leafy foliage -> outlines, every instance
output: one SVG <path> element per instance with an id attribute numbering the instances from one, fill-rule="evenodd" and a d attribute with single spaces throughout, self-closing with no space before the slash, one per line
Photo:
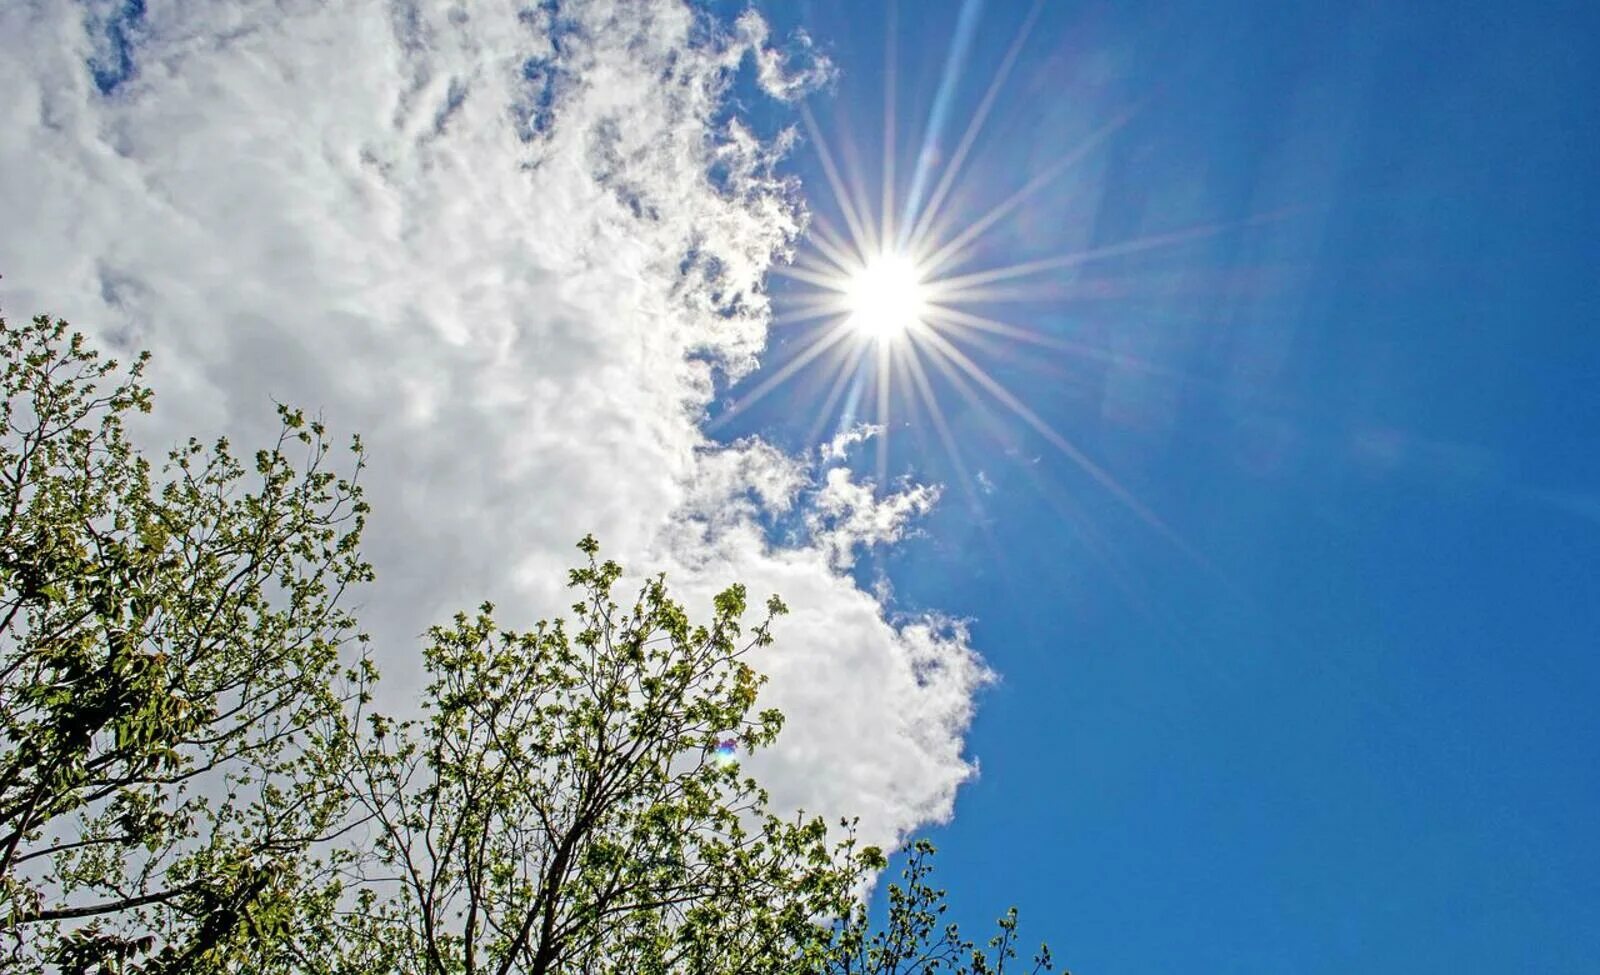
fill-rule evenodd
<path id="1" fill-rule="evenodd" d="M 327 470 L 331 448 L 322 424 L 282 407 L 279 439 L 244 464 L 225 441 L 181 446 L 158 471 L 129 443 L 123 417 L 151 409 L 141 358 L 123 372 L 59 322 L 42 317 L 3 332 L 0 476 L 0 957 L 6 970 L 77 973 L 240 972 L 451 975 L 733 975 L 998 975 L 1016 958 L 1014 911 L 984 948 L 944 923 L 944 893 L 930 885 L 932 846 L 911 846 L 901 882 L 889 885 L 880 927 L 864 896 L 888 859 L 816 817 L 775 815 L 764 792 L 725 751 L 749 754 L 775 742 L 783 717 L 756 705 L 764 679 L 746 661 L 786 607 L 774 596 L 753 625 L 743 585 L 716 595 L 708 624 L 696 625 L 657 575 L 619 603 L 622 570 L 585 537 L 570 619 L 504 630 L 489 605 L 430 631 L 423 660 L 429 679 L 419 711 L 396 718 L 375 711 L 369 687 L 378 677 L 343 595 L 372 576 L 358 549 L 367 508 L 356 480 Z M 1043 949 L 1032 971 L 1051 966 Z"/>
<path id="2" fill-rule="evenodd" d="M 745 632 L 746 591 L 737 584 L 717 596 L 711 624 L 695 627 L 659 577 L 649 580 L 625 609 L 612 596 L 622 568 L 600 560 L 592 537 L 581 544 L 590 564 L 573 571 L 575 633 L 559 620 L 519 633 L 498 630 L 490 606 L 431 632 L 425 719 L 395 726 L 373 715 L 373 743 L 351 784 L 381 828 L 376 861 L 400 879 L 385 908 L 401 970 L 433 973 L 584 972 L 789 972 L 795 950 L 816 934 L 812 919 L 846 905 L 857 865 L 880 861 L 876 849 L 829 845 L 826 824 L 818 819 L 782 820 L 768 812 L 766 793 L 714 754 L 719 741 L 732 737 L 747 751 L 772 743 L 782 723 L 777 711 L 752 712 L 762 680 L 741 658 L 750 648 L 770 643 L 770 618 L 785 609 L 776 598 L 767 603 L 767 619 Z"/>
<path id="3" fill-rule="evenodd" d="M 872 975 L 928 975 L 945 972 L 954 975 L 997 975 L 1016 970 L 1012 964 L 1017 958 L 1017 911 L 1012 907 L 997 923 L 998 931 L 983 947 L 962 935 L 957 924 L 943 920 L 947 912 L 946 891 L 931 884 L 933 845 L 924 839 L 908 845 L 900 882 L 887 886 L 886 924 L 875 929 L 866 903 L 858 903 L 834 925 L 823 968 L 830 975 L 865 973 Z M 1048 946 L 1042 945 L 1031 959 L 1031 974 L 1051 970 L 1053 962 Z"/>
<path id="4" fill-rule="evenodd" d="M 337 605 L 346 588 L 371 576 L 357 549 L 366 507 L 356 484 L 325 469 L 329 448 L 322 426 L 284 408 L 279 441 L 245 464 L 224 441 L 175 449 L 159 472 L 129 444 L 123 415 L 151 409 L 141 356 L 124 375 L 60 322 L 41 317 L 21 329 L 4 325 L 0 457 L 0 816 L 0 930 L 11 942 L 10 963 L 28 970 L 53 959 L 66 971 L 86 971 L 143 956 L 145 970 L 201 970 L 282 926 L 297 893 L 306 848 L 339 820 L 347 803 L 329 772 L 347 737 L 340 649 L 355 636 L 355 620 Z"/>

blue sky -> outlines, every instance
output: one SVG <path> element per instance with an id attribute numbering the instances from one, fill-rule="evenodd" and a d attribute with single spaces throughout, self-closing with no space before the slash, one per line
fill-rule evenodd
<path id="1" fill-rule="evenodd" d="M 747 0 L 381 4 L 0 2 L 0 171 L 0 308 L 63 315 L 108 348 L 150 348 L 158 406 L 139 436 L 158 449 L 192 435 L 254 443 L 275 433 L 273 401 L 305 405 L 371 447 L 373 589 L 362 602 L 394 706 L 407 707 L 420 684 L 416 634 L 487 597 L 517 626 L 563 611 L 575 537 L 592 530 L 631 569 L 664 572 L 693 607 L 736 578 L 794 608 L 761 666 L 788 721 L 780 746 L 752 761 L 781 807 L 858 814 L 874 840 L 938 819 L 942 877 L 975 934 L 1009 903 L 1075 972 L 1588 971 L 1600 953 L 1599 755 L 1600 625 L 1600 394 L 1600 242 L 1600 15 L 1581 5 L 1044 3 L 939 209 L 949 235 L 1036 188 L 972 239 L 957 273 L 1051 262 L 965 310 L 1025 331 L 948 339 L 972 364 L 961 384 L 928 367 L 936 414 L 903 377 L 889 387 L 890 429 L 835 462 L 815 450 L 847 421 L 875 419 L 876 391 L 834 397 L 825 355 L 753 400 L 832 324 L 791 320 L 817 287 L 770 263 L 795 229 L 766 144 L 731 127 L 744 118 L 765 138 L 802 127 L 786 162 L 819 226 L 843 222 L 819 149 L 874 195 L 884 173 L 884 88 L 893 76 L 895 205 L 903 210 L 920 148 L 929 148 L 928 200 L 1032 9 L 1020 0 L 904 0 L 893 24 L 881 2 L 772 0 L 747 17 Z M 792 101 L 807 68 L 801 29 L 838 73 L 807 101 L 815 136 Z M 761 352 L 762 368 L 732 390 L 708 385 Z M 972 711 L 977 651 L 999 675 Z M 762 282 L 786 317 L 769 329 Z M 943 615 L 970 620 L 970 632 L 926 625 Z M 834 351 L 876 348 L 851 334 Z"/>
<path id="2" fill-rule="evenodd" d="M 1044 6 L 949 201 L 953 221 L 973 220 L 1124 111 L 1129 120 L 982 238 L 969 264 L 985 268 L 1209 226 L 1217 231 L 1031 278 L 1061 287 L 983 313 L 1096 351 L 1075 354 L 1002 339 L 964 346 L 987 373 L 1100 465 L 1166 526 L 1152 527 L 1000 402 L 936 396 L 974 489 L 968 492 L 932 422 L 897 401 L 883 470 L 946 484 L 944 499 L 916 538 L 857 568 L 861 579 L 888 578 L 900 607 L 963 615 L 1001 682 L 985 693 L 967 747 L 983 768 L 935 839 L 961 917 L 979 923 L 1010 902 L 1075 972 L 1585 971 L 1600 954 L 1600 708 L 1600 586 L 1600 338 L 1595 267 L 1600 261 L 1600 16 L 1582 6 L 1049 3 Z M 894 22 L 877 3 L 764 3 L 777 35 L 803 28 L 840 69 L 834 88 L 809 100 L 825 142 L 875 195 L 881 179 L 884 85 L 894 84 L 900 200 L 945 70 L 962 3 L 905 3 Z M 1027 3 L 967 4 L 977 28 L 953 79 L 948 127 L 932 142 L 948 157 L 1027 14 Z M 803 447 L 828 392 L 822 369 L 806 369 L 721 429 Z M 841 222 L 813 139 L 791 161 L 814 213 Z M 765 366 L 726 406 L 807 346 L 816 324 L 777 327 Z M 894 39 L 898 72 L 887 71 L 885 37 Z M 869 448 L 855 462 L 870 477 L 877 457 Z"/>

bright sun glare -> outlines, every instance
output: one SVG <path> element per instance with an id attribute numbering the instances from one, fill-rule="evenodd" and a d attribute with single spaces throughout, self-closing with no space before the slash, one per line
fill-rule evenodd
<path id="1" fill-rule="evenodd" d="M 885 90 L 882 183 L 874 195 L 848 155 L 843 171 L 810 110 L 802 103 L 800 112 L 843 224 L 838 227 L 825 212 L 814 213 L 806 246 L 791 264 L 773 270 L 803 285 L 784 297 L 788 306 L 777 319 L 792 326 L 821 320 L 786 359 L 727 408 L 714 422 L 724 424 L 818 361 L 819 390 L 825 390 L 808 441 L 819 441 L 829 425 L 842 434 L 867 415 L 877 429 L 877 483 L 888 482 L 888 436 L 900 410 L 926 417 L 948 453 L 956 478 L 977 506 L 983 471 L 971 478 L 939 398 L 942 389 L 975 405 L 987 400 L 1005 408 L 1145 522 L 1186 549 L 1158 517 L 1083 450 L 985 369 L 976 355 L 1001 343 L 1061 353 L 1122 368 L 1153 369 L 1141 360 L 1045 329 L 1015 324 L 982 313 L 999 302 L 1044 300 L 1077 280 L 1087 265 L 1204 239 L 1271 216 L 1230 223 L 1208 223 L 986 267 L 977 265 L 986 233 L 1016 213 L 1137 115 L 1133 107 L 1117 112 L 1070 150 L 1039 167 L 1027 182 L 982 213 L 960 213 L 953 202 L 986 120 L 1001 98 L 1003 86 L 1045 4 L 1035 1 L 965 128 L 947 154 L 941 152 L 945 112 L 935 104 L 908 179 L 898 178 L 894 62 L 890 60 Z M 950 57 L 938 99 L 953 81 Z"/>
<path id="2" fill-rule="evenodd" d="M 881 340 L 890 340 L 898 337 L 920 323 L 927 304 L 923 283 L 915 263 L 904 254 L 886 253 L 879 255 L 851 276 L 847 284 L 845 296 L 852 328 L 861 334 Z"/>

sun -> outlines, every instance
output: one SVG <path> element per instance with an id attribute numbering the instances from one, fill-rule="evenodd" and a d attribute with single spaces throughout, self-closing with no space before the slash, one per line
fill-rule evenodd
<path id="1" fill-rule="evenodd" d="M 877 255 L 853 273 L 845 283 L 844 294 L 851 328 L 861 335 L 881 341 L 892 341 L 920 325 L 928 306 L 927 290 L 915 261 L 906 254 L 885 252 Z"/>
<path id="2" fill-rule="evenodd" d="M 993 229 L 1015 216 L 1138 116 L 1140 102 L 1112 112 L 1105 121 L 1054 157 L 1040 157 L 1027 182 L 979 213 L 962 212 L 964 197 L 985 201 L 988 192 L 967 193 L 961 180 L 973 178 L 983 127 L 1001 97 L 1017 56 L 1047 5 L 1035 0 L 958 139 L 944 128 L 964 48 L 953 45 L 924 130 L 912 148 L 909 171 L 900 166 L 894 59 L 886 64 L 881 183 L 875 194 L 868 186 L 852 139 L 845 139 L 846 156 L 837 156 L 806 102 L 800 104 L 801 119 L 826 181 L 831 206 L 810 213 L 803 247 L 771 271 L 797 284 L 772 294 L 782 305 L 773 323 L 804 328 L 804 336 L 785 346 L 785 360 L 731 399 L 707 427 L 719 429 L 808 369 L 803 385 L 821 395 L 807 442 L 825 445 L 867 423 L 877 443 L 876 485 L 889 484 L 889 430 L 926 419 L 948 455 L 952 473 L 977 511 L 985 508 L 984 470 L 970 472 L 941 396 L 953 395 L 991 421 L 1008 412 L 1146 524 L 1206 565 L 1141 499 L 982 364 L 982 356 L 996 353 L 1015 360 L 1045 353 L 1073 356 L 1100 368 L 1174 375 L 1161 364 L 1077 338 L 1078 324 L 1062 312 L 1069 302 L 1097 297 L 1099 282 L 1084 273 L 1088 266 L 1193 243 L 1289 214 L 1282 210 L 1228 222 L 1208 222 L 991 265 L 983 259 L 1007 249 Z M 1052 308 L 1046 323 L 1031 327 L 991 316 L 1004 304 Z M 1132 277 L 1114 276 L 1103 282 L 1118 290 Z"/>

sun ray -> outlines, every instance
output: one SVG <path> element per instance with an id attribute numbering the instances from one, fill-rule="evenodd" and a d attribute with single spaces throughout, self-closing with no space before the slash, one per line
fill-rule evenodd
<path id="1" fill-rule="evenodd" d="M 813 227 L 812 232 L 808 237 L 808 243 L 815 245 L 816 250 L 812 260 L 808 266 L 825 268 L 831 273 L 842 276 L 850 273 L 850 269 L 858 264 L 859 258 L 850 253 L 850 244 L 842 239 L 830 239 L 822 227 Z"/>
<path id="2" fill-rule="evenodd" d="M 852 255 L 850 251 L 851 245 L 824 216 L 815 216 L 810 227 L 809 241 L 816 245 L 818 253 L 832 262 L 840 275 L 847 275 L 861 262 L 861 254 Z"/>
<path id="3" fill-rule="evenodd" d="M 937 435 L 948 456 L 969 504 L 976 510 L 981 510 L 981 503 L 958 445 L 940 406 L 920 357 L 913 349 L 906 357 L 907 370 L 928 415 L 932 421 Z"/>
<path id="4" fill-rule="evenodd" d="M 708 429 L 716 430 L 761 400 L 793 375 L 851 334 L 852 330 L 847 323 L 838 323 L 811 343 L 753 389 L 744 395 L 708 424 Z"/>
<path id="5" fill-rule="evenodd" d="M 1032 260 L 943 279 L 939 282 L 940 292 L 951 300 L 963 300 L 968 287 L 1029 276 L 1047 271 L 1065 269 L 1093 262 L 1177 245 L 1216 236 L 1226 232 L 1281 218 L 1280 212 L 1254 216 L 1237 221 L 1203 224 L 1051 257 Z"/>
<path id="6" fill-rule="evenodd" d="M 882 171 L 879 225 L 884 240 L 893 240 L 895 235 L 894 201 L 896 192 L 896 107 L 898 76 L 897 50 L 898 20 L 898 0 L 889 0 L 885 36 L 885 68 Z"/>
<path id="7" fill-rule="evenodd" d="M 1147 618 L 1156 619 L 1156 610 L 1147 591 L 1136 584 L 1133 571 L 1105 532 L 1097 528 L 1080 500 L 1076 499 L 1060 485 L 1053 482 L 1030 464 L 1025 473 L 1039 495 L 1071 529 L 1076 542 L 1099 563 L 1099 569 L 1117 588 L 1134 608 Z"/>
<path id="8" fill-rule="evenodd" d="M 1186 380 L 1190 378 L 1178 370 L 1173 370 L 1132 354 L 1116 352 L 1086 343 L 1038 332 L 991 318 L 955 309 L 940 307 L 930 315 L 930 321 L 982 331 L 1045 348 L 1061 351 L 1080 358 L 1129 368 L 1169 378 Z"/>
<path id="9" fill-rule="evenodd" d="M 784 310 L 781 314 L 791 312 L 808 312 L 818 309 L 824 309 L 833 314 L 842 314 L 848 311 L 847 294 L 831 288 L 803 296 L 783 295 L 780 304 Z"/>
<path id="10" fill-rule="evenodd" d="M 801 281 L 834 291 L 839 280 L 837 276 L 791 264 L 774 267 L 773 272 L 779 276 Z"/>
<path id="11" fill-rule="evenodd" d="M 1128 298 L 1136 292 L 1142 295 L 1152 294 L 1147 282 L 1135 282 L 1130 278 L 1083 278 L 1075 276 L 1064 278 L 1049 278 L 1041 280 L 1018 280 L 992 285 L 963 287 L 959 294 L 947 292 L 944 281 L 930 282 L 930 297 L 941 300 L 989 304 L 1053 302 L 1075 302 L 1080 303 Z"/>
<path id="12" fill-rule="evenodd" d="M 907 357 L 912 380 L 925 403 L 940 440 L 945 450 L 972 515 L 971 525 L 977 529 L 990 556 L 989 562 L 1009 579 L 1012 571 L 1008 553 L 998 542 L 980 492 L 967 465 L 920 357 L 913 347 Z M 985 425 L 998 428 L 999 422 L 988 406 L 969 388 L 954 383 Z M 1027 472 L 1037 478 L 1037 473 L 1031 465 L 1024 465 Z"/>
<path id="13" fill-rule="evenodd" d="M 879 342 L 876 346 L 876 376 L 877 424 L 880 429 L 876 444 L 877 463 L 876 468 L 877 484 L 886 484 L 891 426 L 890 407 L 890 397 L 891 385 L 890 378 L 892 359 L 895 346 L 888 342 Z"/>
<path id="14" fill-rule="evenodd" d="M 840 420 L 840 429 L 844 430 L 856 422 L 860 414 L 860 402 L 866 379 L 870 371 L 868 359 L 871 348 L 863 345 L 858 356 L 848 385 Z"/>
<path id="15" fill-rule="evenodd" d="M 1113 476 L 1068 439 L 1059 433 L 1030 408 L 947 340 L 931 330 L 927 333 L 930 347 L 945 361 L 953 364 L 1070 460 L 1121 504 L 1190 557 L 1203 565 L 1210 564 L 1154 512 L 1127 489 Z"/>
<path id="16" fill-rule="evenodd" d="M 988 332 L 1028 344 L 1061 352 L 1080 360 L 1100 362 L 1182 384 L 1192 388 L 1226 392 L 1229 388 L 1227 383 L 1159 363 L 1149 358 L 1110 349 L 1094 344 L 1039 332 L 994 319 L 943 306 L 934 306 L 927 317 L 929 325 L 942 326 L 947 338 L 959 337 L 961 330 L 972 329 Z M 1196 317 L 1188 320 L 1206 322 L 1210 318 Z"/>
<path id="17" fill-rule="evenodd" d="M 1130 121 L 1136 113 L 1137 107 L 1130 107 L 1109 120 L 1092 133 L 1076 148 L 1039 173 L 1020 189 L 975 220 L 966 225 L 963 231 L 928 254 L 925 263 L 931 275 L 961 260 L 968 245 L 1081 160 L 1101 142 Z M 925 239 L 920 246 L 928 246 Z"/>
<path id="18" fill-rule="evenodd" d="M 1000 93 L 1043 9 L 1044 0 L 1035 0 L 1012 42 L 961 138 L 943 169 L 939 180 L 901 246 L 914 251 L 922 244 L 930 224 L 936 217 L 980 131 Z M 894 235 L 886 231 L 886 239 L 894 239 Z"/>
<path id="19" fill-rule="evenodd" d="M 836 319 L 844 312 L 834 304 L 806 309 L 802 308 L 791 309 L 774 315 L 773 319 L 774 325 L 787 326 L 796 326 L 827 319 Z"/>
<path id="20" fill-rule="evenodd" d="M 840 275 L 849 273 L 849 269 L 852 265 L 847 255 L 843 253 L 827 253 L 820 247 L 814 251 L 808 250 L 795 256 L 789 265 L 816 273 L 831 275 L 836 279 Z"/>
<path id="21" fill-rule="evenodd" d="M 881 252 L 884 248 L 884 236 L 874 216 L 875 205 L 864 175 L 865 167 L 856 141 L 850 137 L 847 130 L 838 142 L 838 154 L 841 172 L 851 192 L 855 211 L 860 218 L 865 232 L 865 255 Z"/>
<path id="22" fill-rule="evenodd" d="M 864 258 L 870 252 L 871 242 L 861 216 L 855 210 L 854 203 L 825 140 L 808 105 L 802 102 L 800 109 L 803 122 L 816 147 L 818 157 L 837 204 L 845 221 L 858 255 Z"/>
<path id="23" fill-rule="evenodd" d="M 961 74 L 963 65 L 975 36 L 981 7 L 981 0 L 964 0 L 953 31 L 943 70 L 929 112 L 901 220 L 902 227 L 913 224 L 919 215 L 939 136 L 943 131 Z M 903 249 L 906 241 L 896 241 L 898 249 Z"/>
<path id="24" fill-rule="evenodd" d="M 823 429 L 833 415 L 834 408 L 845 394 L 846 389 L 855 374 L 859 371 L 862 358 L 866 355 L 867 347 L 863 345 L 858 347 L 853 354 L 848 354 L 840 358 L 836 375 L 833 379 L 828 393 L 823 402 L 817 418 L 809 432 L 806 443 L 818 443 Z M 838 430 L 834 433 L 842 432 L 843 420 L 841 419 Z"/>

